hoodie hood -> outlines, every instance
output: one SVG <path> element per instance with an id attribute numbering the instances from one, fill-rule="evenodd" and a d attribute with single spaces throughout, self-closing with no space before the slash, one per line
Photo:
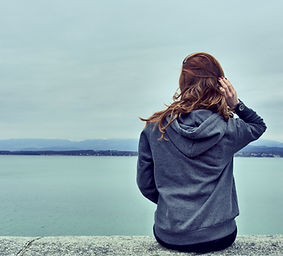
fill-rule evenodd
<path id="1" fill-rule="evenodd" d="M 201 109 L 199 110 L 195 110 L 187 114 L 185 114 L 173 121 L 173 123 L 166 129 L 166 133 L 173 144 L 184 154 L 189 157 L 194 157 L 203 153 L 208 150 L 216 144 L 223 136 L 225 132 L 226 128 L 226 123 L 220 115 L 209 110 Z M 170 119 L 167 117 L 167 121 Z"/>

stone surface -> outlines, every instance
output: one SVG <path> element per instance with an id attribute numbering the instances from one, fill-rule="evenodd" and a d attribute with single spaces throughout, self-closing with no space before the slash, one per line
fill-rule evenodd
<path id="1" fill-rule="evenodd" d="M 195 253 L 183 253 L 165 249 L 158 244 L 153 237 L 147 236 L 60 236 L 55 237 L 29 237 L 0 237 L 0 255 L 7 256 L 13 255 L 14 256 L 60 256 L 83 256 L 102 255 L 125 256 L 129 255 L 146 256 L 154 256 L 195 255 L 199 255 Z M 250 256 L 255 255 L 259 256 L 272 255 L 283 255 L 283 235 L 256 235 L 254 236 L 238 236 L 235 243 L 230 247 L 225 250 L 217 252 L 205 254 L 206 255 L 248 255 Z"/>
<path id="2" fill-rule="evenodd" d="M 0 255 L 3 256 L 17 255 L 28 243 L 34 239 L 36 238 L 32 237 L 1 237 L 0 235 Z"/>

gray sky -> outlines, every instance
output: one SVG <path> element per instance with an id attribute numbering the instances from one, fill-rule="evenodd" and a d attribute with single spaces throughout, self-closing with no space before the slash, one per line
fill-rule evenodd
<path id="1" fill-rule="evenodd" d="M 147 117 L 156 111 L 164 109 L 164 104 L 172 103 L 172 97 L 178 86 L 178 77 L 183 58 L 192 52 L 205 51 L 215 56 L 220 62 L 226 75 L 237 89 L 239 98 L 259 113 L 266 121 L 268 129 L 262 138 L 283 141 L 283 101 L 283 34 L 282 1 L 247 1 L 203 0 L 199 1 L 181 0 L 102 0 L 98 1 L 92 0 L 30 0 L 20 1 L 0 1 L 0 139 L 19 138 L 64 138 L 74 140 L 81 140 L 91 138 L 137 138 L 144 124 L 138 120 L 138 116 Z"/>

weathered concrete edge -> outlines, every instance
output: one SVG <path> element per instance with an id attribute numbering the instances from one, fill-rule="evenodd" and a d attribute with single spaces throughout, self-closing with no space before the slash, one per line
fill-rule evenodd
<path id="1" fill-rule="evenodd" d="M 85 255 L 89 256 L 94 255 L 121 255 L 125 256 L 129 255 L 152 256 L 160 255 L 164 256 L 175 255 L 197 255 L 193 253 L 189 254 L 168 250 L 158 244 L 153 237 L 149 236 L 54 236 L 46 237 L 0 237 L 0 255 L 7 256 L 36 256 L 45 255 L 60 256 L 65 255 L 70 256 L 81 255 Z M 230 247 L 223 251 L 206 254 L 207 255 L 283 255 L 283 234 L 279 235 L 242 235 L 238 236 L 235 243 Z"/>

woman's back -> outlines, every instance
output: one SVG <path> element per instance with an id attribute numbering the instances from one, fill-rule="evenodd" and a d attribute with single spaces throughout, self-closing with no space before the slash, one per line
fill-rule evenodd
<path id="1" fill-rule="evenodd" d="M 196 110 L 174 121 L 166 130 L 167 140 L 158 140 L 160 133 L 158 129 L 154 129 L 154 124 L 147 126 L 141 136 L 139 148 L 140 155 L 138 166 L 138 183 L 142 192 L 157 204 L 157 208 L 155 216 L 155 233 L 166 242 L 176 244 L 202 242 L 220 238 L 232 232 L 235 228 L 234 218 L 239 214 L 233 174 L 233 154 L 237 151 L 239 144 L 243 145 L 257 138 L 264 130 L 261 122 L 256 126 L 249 127 L 241 125 L 240 119 L 232 119 L 226 122 L 219 114 L 206 110 Z M 148 184 L 148 177 L 144 176 L 144 171 L 151 157 L 153 164 L 152 169 L 156 191 L 152 194 L 152 188 L 149 188 L 148 193 L 143 184 Z M 237 129 L 242 129 L 243 138 L 238 137 Z M 251 134 L 250 129 L 255 129 Z"/>
<path id="2" fill-rule="evenodd" d="M 259 138 L 266 128 L 262 119 L 252 110 L 239 102 L 232 90 L 232 86 L 227 80 L 223 86 L 225 93 L 233 96 L 233 106 L 239 118 L 234 118 L 226 115 L 232 107 L 222 103 L 224 96 L 220 94 L 219 85 L 215 84 L 214 100 L 206 109 L 202 104 L 207 100 L 199 100 L 199 106 L 194 109 L 192 100 L 196 95 L 184 95 L 188 90 L 199 86 L 205 89 L 199 89 L 197 96 L 201 99 L 208 96 L 200 94 L 206 90 L 205 83 L 202 78 L 196 83 L 186 84 L 187 88 L 180 85 L 181 91 L 181 100 L 174 103 L 166 110 L 155 113 L 148 121 L 140 137 L 137 176 L 137 183 L 143 195 L 156 204 L 154 231 L 157 237 L 162 241 L 170 245 L 193 245 L 216 240 L 228 236 L 236 229 L 235 217 L 239 214 L 236 191 L 233 175 L 233 154 L 250 142 Z M 191 111 L 185 111 L 187 106 Z M 179 108 L 179 113 L 174 111 Z"/>

